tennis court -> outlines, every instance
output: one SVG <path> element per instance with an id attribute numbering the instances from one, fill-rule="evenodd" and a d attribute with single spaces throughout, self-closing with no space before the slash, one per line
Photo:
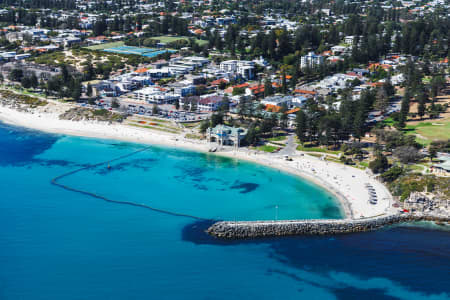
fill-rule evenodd
<path id="1" fill-rule="evenodd" d="M 148 57 L 154 57 L 161 54 L 168 52 L 170 53 L 174 53 L 177 51 L 171 50 L 160 50 L 152 48 L 141 47 L 127 46 L 118 46 L 120 47 L 115 47 L 104 49 L 102 51 L 120 54 L 130 54 L 143 56 Z"/>

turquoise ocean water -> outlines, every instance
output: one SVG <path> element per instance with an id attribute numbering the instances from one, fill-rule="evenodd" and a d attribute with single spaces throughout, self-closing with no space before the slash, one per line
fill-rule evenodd
<path id="1" fill-rule="evenodd" d="M 333 196 L 315 185 L 272 169 L 245 162 L 170 148 L 154 147 L 113 163 L 81 171 L 59 180 L 62 184 L 115 200 L 140 203 L 172 212 L 188 214 L 201 218 L 196 219 L 165 214 L 143 208 L 105 202 L 85 194 L 69 191 L 51 184 L 52 178 L 63 173 L 138 150 L 145 146 L 126 143 L 52 135 L 0 124 L 0 299 L 289 299 L 450 299 L 450 236 L 449 231 L 410 227 L 395 227 L 376 232 L 332 237 L 298 237 L 228 242 L 214 239 L 203 233 L 213 219 L 240 220 L 248 219 L 337 218 L 343 217 Z"/>

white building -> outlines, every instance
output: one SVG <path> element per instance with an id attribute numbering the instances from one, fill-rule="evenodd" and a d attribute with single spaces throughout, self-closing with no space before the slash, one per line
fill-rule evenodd
<path id="1" fill-rule="evenodd" d="M 218 110 L 223 101 L 223 96 L 215 95 L 207 95 L 200 97 L 200 99 L 198 102 L 198 110 L 201 111 L 206 111 L 210 112 Z"/>
<path id="2" fill-rule="evenodd" d="M 324 63 L 324 57 L 321 55 L 317 55 L 313 53 L 315 52 L 310 52 L 306 55 L 301 57 L 301 68 L 308 68 L 306 67 L 312 68 L 316 67 Z"/>
<path id="3" fill-rule="evenodd" d="M 220 63 L 220 70 L 227 73 L 236 74 L 246 79 L 253 79 L 254 77 L 254 70 L 255 62 L 251 61 L 235 60 L 228 60 Z"/>
<path id="4" fill-rule="evenodd" d="M 159 87 L 151 86 L 153 87 L 147 87 L 133 92 L 133 98 L 136 100 L 148 102 L 148 103 L 165 104 L 173 102 L 180 98 L 180 95 L 173 93 L 168 92 L 165 90 Z"/>
<path id="5" fill-rule="evenodd" d="M 344 43 L 348 45 L 353 45 L 356 38 L 356 36 L 345 36 L 344 39 Z"/>
<path id="6" fill-rule="evenodd" d="M 262 100 L 261 99 L 261 104 L 267 105 L 280 106 L 285 105 L 289 108 L 291 106 L 293 97 L 291 96 L 282 96 L 274 95 L 276 96 L 267 97 Z"/>

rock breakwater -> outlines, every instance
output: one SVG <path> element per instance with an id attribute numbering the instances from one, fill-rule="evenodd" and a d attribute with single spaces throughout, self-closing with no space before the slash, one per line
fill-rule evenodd
<path id="1" fill-rule="evenodd" d="M 298 235 L 330 235 L 370 231 L 389 225 L 406 222 L 425 221 L 433 221 L 443 223 L 450 223 L 450 218 L 447 216 L 421 215 L 413 214 L 393 214 L 364 219 L 322 220 L 294 220 L 272 221 L 241 221 L 236 222 L 226 221 L 218 222 L 209 227 L 207 231 L 210 235 L 220 238 L 229 239 L 236 239 L 266 237 Z"/>

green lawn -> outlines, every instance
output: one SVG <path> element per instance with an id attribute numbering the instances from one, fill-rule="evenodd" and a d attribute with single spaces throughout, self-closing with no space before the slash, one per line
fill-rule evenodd
<path id="1" fill-rule="evenodd" d="M 286 136 L 277 136 L 275 137 L 267 138 L 266 140 L 274 142 L 272 141 L 284 141 L 286 138 Z"/>
<path id="2" fill-rule="evenodd" d="M 200 125 L 201 122 L 187 122 L 185 123 L 181 123 L 182 126 L 186 128 L 191 129 L 197 127 L 199 125 Z"/>
<path id="3" fill-rule="evenodd" d="M 421 136 L 416 138 L 417 142 L 427 146 L 431 141 L 436 140 L 446 140 L 450 138 L 450 119 L 441 120 L 422 122 L 417 124 L 411 125 L 407 125 L 405 129 L 407 130 L 406 134 L 418 134 Z"/>
<path id="4" fill-rule="evenodd" d="M 298 151 L 313 152 L 318 152 L 334 154 L 338 155 L 341 151 L 329 150 L 325 148 L 315 147 L 311 147 L 299 145 L 297 148 Z"/>
<path id="5" fill-rule="evenodd" d="M 169 43 L 174 42 L 180 40 L 189 40 L 189 38 L 184 36 L 159 36 L 157 37 L 153 37 L 150 39 L 158 40 L 162 43 Z M 208 41 L 204 40 L 195 39 L 199 46 L 202 46 L 208 43 Z"/>
<path id="6" fill-rule="evenodd" d="M 201 135 L 193 134 L 191 134 L 189 133 L 184 136 L 189 139 L 194 139 L 201 140 L 202 138 L 202 136 Z"/>
<path id="7" fill-rule="evenodd" d="M 369 167 L 369 163 L 367 162 L 363 162 L 365 161 L 359 163 L 359 164 L 364 167 L 368 168 Z"/>
<path id="8" fill-rule="evenodd" d="M 110 48 L 123 46 L 125 45 L 123 41 L 120 41 L 116 42 L 107 43 L 96 45 L 86 47 L 87 49 L 94 50 L 102 50 Z"/>
<path id="9" fill-rule="evenodd" d="M 31 96 L 40 97 L 45 97 L 45 95 L 29 91 L 28 89 L 12 87 L 8 87 L 1 85 L 0 86 L 5 88 L 8 89 L 12 90 L 18 93 Z"/>
<path id="10" fill-rule="evenodd" d="M 387 126 L 393 126 L 395 122 L 391 117 L 389 117 L 383 120 L 383 124 L 385 124 Z"/>
<path id="11" fill-rule="evenodd" d="M 257 151 L 258 150 L 266 152 L 274 152 L 278 147 L 273 146 L 269 145 L 265 145 L 257 147 Z"/>

